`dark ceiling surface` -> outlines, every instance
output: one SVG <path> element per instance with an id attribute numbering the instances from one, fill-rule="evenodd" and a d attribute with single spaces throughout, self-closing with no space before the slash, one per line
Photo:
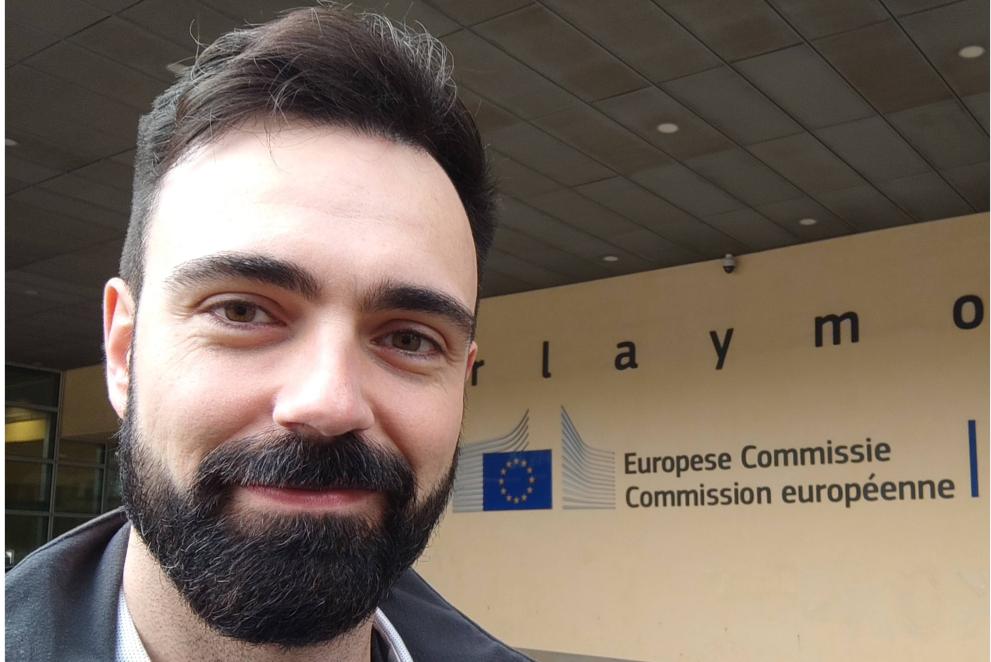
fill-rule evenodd
<path id="1" fill-rule="evenodd" d="M 959 52 L 970 45 L 988 49 L 988 0 L 366 0 L 353 3 L 426 28 L 451 48 L 462 98 L 474 111 L 501 181 L 500 224 L 484 290 L 489 296 L 596 279 L 988 210 L 988 54 L 966 59 Z M 270 0 L 9 0 L 6 4 L 6 358 L 12 362 L 63 369 L 100 362 L 101 284 L 115 273 L 129 209 L 133 147 L 138 117 L 175 76 L 166 66 L 191 61 L 197 45 L 246 22 L 259 22 L 300 3 Z M 675 134 L 658 131 L 663 122 L 679 126 Z"/>

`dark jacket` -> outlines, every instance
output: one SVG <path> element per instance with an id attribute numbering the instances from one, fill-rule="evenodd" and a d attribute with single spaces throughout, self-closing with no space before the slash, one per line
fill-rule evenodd
<path id="1" fill-rule="evenodd" d="M 115 655 L 118 599 L 130 526 L 122 510 L 116 510 L 97 518 L 41 547 L 22 560 L 6 575 L 6 661 L 113 662 Z M 390 596 L 379 606 L 399 633 L 416 662 L 521 662 L 529 659 L 500 643 L 448 603 L 412 570 L 408 570 L 395 585 Z"/>

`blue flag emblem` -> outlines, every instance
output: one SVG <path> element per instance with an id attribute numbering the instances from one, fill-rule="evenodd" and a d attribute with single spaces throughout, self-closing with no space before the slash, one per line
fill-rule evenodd
<path id="1" fill-rule="evenodd" d="M 536 450 L 532 451 L 489 453 L 483 454 L 483 511 L 495 510 L 548 509 L 552 507 L 551 450 Z"/>

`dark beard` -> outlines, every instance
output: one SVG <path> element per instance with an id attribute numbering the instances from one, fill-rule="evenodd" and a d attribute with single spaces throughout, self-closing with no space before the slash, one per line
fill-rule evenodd
<path id="1" fill-rule="evenodd" d="M 419 504 L 416 500 L 416 480 L 406 460 L 350 434 L 332 439 L 305 439 L 289 431 L 226 442 L 208 453 L 199 465 L 191 490 L 180 494 L 160 462 L 150 457 L 135 424 L 131 403 L 120 432 L 120 460 L 124 507 L 133 526 L 192 610 L 219 634 L 241 641 L 289 648 L 328 642 L 351 630 L 369 618 L 394 583 L 424 550 L 431 532 L 445 509 L 454 477 L 454 463 L 444 481 Z M 385 496 L 385 509 L 371 520 L 360 516 L 231 512 L 231 488 L 249 485 L 307 488 L 345 488 L 375 490 Z"/>

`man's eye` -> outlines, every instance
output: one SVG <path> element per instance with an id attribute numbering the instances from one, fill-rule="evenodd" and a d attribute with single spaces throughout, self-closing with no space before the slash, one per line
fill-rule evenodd
<path id="1" fill-rule="evenodd" d="M 388 344 L 392 347 L 401 351 L 411 353 L 428 353 L 437 349 L 435 343 L 417 332 L 411 331 L 398 331 L 389 334 L 389 340 Z"/>
<path id="2" fill-rule="evenodd" d="M 263 310 L 258 306 L 249 302 L 239 301 L 233 301 L 224 303 L 220 306 L 218 311 L 226 321 L 242 324 L 263 324 L 273 322 L 272 318 Z"/>

